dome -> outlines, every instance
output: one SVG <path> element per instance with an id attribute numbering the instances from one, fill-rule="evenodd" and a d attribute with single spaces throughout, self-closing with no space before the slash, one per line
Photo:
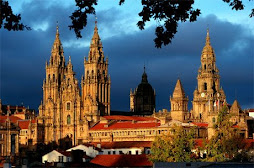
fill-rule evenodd
<path id="1" fill-rule="evenodd" d="M 151 115 L 153 112 L 155 108 L 155 93 L 152 87 L 148 82 L 147 77 L 147 75 L 144 69 L 144 74 L 143 72 L 141 83 L 140 83 L 135 91 L 135 106 L 134 110 L 137 114 L 142 115 Z"/>

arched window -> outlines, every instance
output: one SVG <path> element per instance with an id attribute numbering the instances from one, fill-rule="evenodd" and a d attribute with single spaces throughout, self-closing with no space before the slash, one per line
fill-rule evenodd
<path id="1" fill-rule="evenodd" d="M 87 69 L 87 78 L 89 75 L 89 71 Z"/>
<path id="2" fill-rule="evenodd" d="M 204 90 L 207 90 L 207 83 L 205 81 L 204 86 Z"/>
<path id="3" fill-rule="evenodd" d="M 206 71 L 206 65 L 205 63 L 204 68 Z"/>
<path id="4" fill-rule="evenodd" d="M 68 102 L 66 106 L 66 109 L 69 110 L 70 110 L 70 102 Z"/>
<path id="5" fill-rule="evenodd" d="M 55 80 L 55 74 L 53 74 L 53 83 Z"/>
<path id="6" fill-rule="evenodd" d="M 48 81 L 50 81 L 50 73 L 48 76 Z"/>
<path id="7" fill-rule="evenodd" d="M 69 114 L 67 117 L 67 124 L 71 124 L 71 118 Z"/>

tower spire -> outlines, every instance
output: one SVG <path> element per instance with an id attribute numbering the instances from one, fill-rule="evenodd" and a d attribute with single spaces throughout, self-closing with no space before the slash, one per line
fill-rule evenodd
<path id="1" fill-rule="evenodd" d="M 209 32 L 209 28 L 207 28 L 207 32 L 206 41 L 206 45 L 210 45 L 210 39 Z"/>

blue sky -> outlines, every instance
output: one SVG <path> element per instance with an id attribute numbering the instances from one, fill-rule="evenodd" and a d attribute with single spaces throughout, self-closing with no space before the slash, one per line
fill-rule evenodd
<path id="1" fill-rule="evenodd" d="M 139 0 L 126 0 L 125 5 L 119 6 L 116 0 L 99 1 L 96 7 L 99 31 L 102 41 L 105 55 L 109 57 L 109 72 L 112 80 L 111 93 L 111 105 L 113 110 L 129 110 L 129 90 L 137 87 L 140 82 L 144 63 L 146 64 L 148 79 L 150 83 L 156 91 L 156 109 L 159 110 L 163 108 L 170 109 L 169 98 L 173 91 L 177 78 L 181 79 L 184 89 L 190 100 L 192 100 L 193 92 L 197 84 L 196 76 L 200 63 L 200 55 L 205 42 L 207 24 L 210 30 L 211 42 L 216 54 L 217 62 L 221 77 L 221 85 L 225 91 L 228 103 L 232 103 L 236 97 L 243 108 L 253 108 L 253 85 L 254 26 L 253 19 L 248 17 L 254 2 L 245 1 L 246 9 L 242 11 L 232 11 L 230 7 L 221 0 L 196 0 L 194 7 L 201 9 L 201 15 L 196 22 L 191 23 L 187 22 L 179 24 L 178 31 L 171 44 L 161 49 L 154 48 L 154 29 L 158 22 L 152 20 L 142 31 L 137 28 L 136 24 L 139 19 L 138 13 L 143 9 Z M 37 109 L 42 97 L 42 82 L 45 76 L 45 63 L 50 57 L 51 47 L 55 37 L 56 24 L 58 20 L 60 27 L 60 37 L 63 44 L 65 57 L 71 56 L 76 76 L 79 81 L 84 73 L 83 58 L 87 56 L 94 26 L 94 16 L 89 17 L 87 27 L 82 31 L 83 39 L 76 39 L 74 32 L 67 29 L 71 22 L 69 17 L 75 8 L 75 0 L 24 0 L 20 1 L 10 0 L 11 4 L 15 13 L 21 13 L 22 22 L 32 27 L 33 31 L 9 32 L 5 30 L 0 30 L 1 35 L 0 52 L 1 56 L 0 61 L 1 66 L 0 71 L 1 86 L 0 95 L 3 103 L 17 105 L 22 103 L 26 106 Z M 189 110 L 191 107 L 191 101 L 189 101 Z"/>

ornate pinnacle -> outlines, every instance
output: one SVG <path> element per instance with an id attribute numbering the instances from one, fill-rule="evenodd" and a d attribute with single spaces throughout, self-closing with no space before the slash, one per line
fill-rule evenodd
<path id="1" fill-rule="evenodd" d="M 206 45 L 210 45 L 210 39 L 209 32 L 209 28 L 207 28 L 207 34 L 206 41 Z"/>

